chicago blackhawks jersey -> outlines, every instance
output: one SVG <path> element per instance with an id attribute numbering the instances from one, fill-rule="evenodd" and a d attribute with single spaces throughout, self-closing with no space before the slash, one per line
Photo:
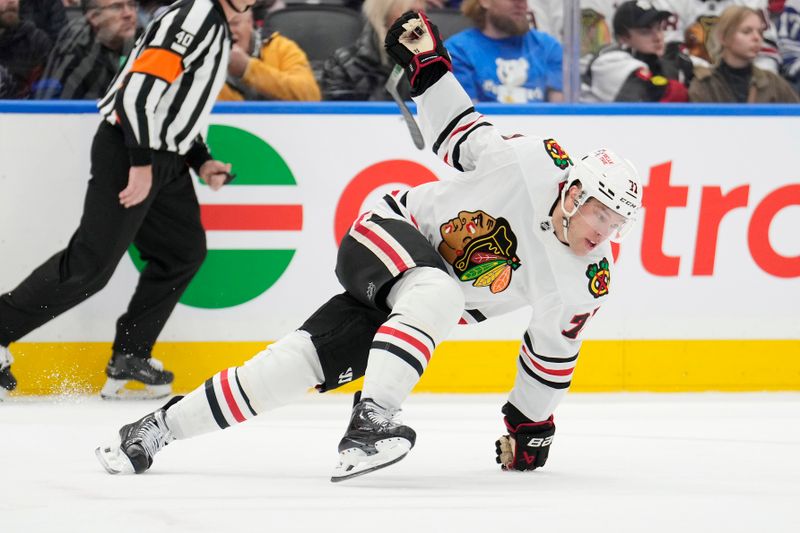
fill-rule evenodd
<path id="1" fill-rule="evenodd" d="M 436 154 L 448 164 L 462 172 L 453 179 L 429 183 L 388 195 L 374 211 L 382 217 L 403 219 L 415 226 L 439 252 L 465 295 L 466 309 L 462 322 L 475 322 L 532 305 L 532 318 L 520 344 L 517 379 L 509 400 L 533 421 L 546 420 L 568 389 L 576 363 L 584 328 L 608 296 L 613 267 L 610 243 L 600 244 L 586 256 L 579 257 L 556 237 L 551 217 L 573 161 L 554 139 L 528 136 L 503 137 L 498 130 L 473 108 L 470 99 L 449 72 L 416 100 L 423 129 Z"/>

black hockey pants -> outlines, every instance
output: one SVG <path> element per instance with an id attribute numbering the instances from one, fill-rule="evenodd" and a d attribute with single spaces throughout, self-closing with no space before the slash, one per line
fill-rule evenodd
<path id="1" fill-rule="evenodd" d="M 94 138 L 91 151 L 91 177 L 86 194 L 83 213 L 79 226 L 66 247 L 37 268 L 16 288 L 0 297 L 0 345 L 7 345 L 85 300 L 105 286 L 131 243 L 135 244 L 146 264 L 126 312 L 117 321 L 114 350 L 144 357 L 149 356 L 153 345 L 180 297 L 199 268 L 206 255 L 205 234 L 201 224 L 199 206 L 184 157 L 170 152 L 153 152 L 153 182 L 149 195 L 142 203 L 130 208 L 120 205 L 118 195 L 128 184 L 129 157 L 120 128 L 102 122 Z"/>

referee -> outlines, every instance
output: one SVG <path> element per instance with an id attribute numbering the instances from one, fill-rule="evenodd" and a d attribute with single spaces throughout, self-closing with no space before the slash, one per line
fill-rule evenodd
<path id="1" fill-rule="evenodd" d="M 232 36 L 226 19 L 251 7 L 255 0 L 178 0 L 150 23 L 98 106 L 103 118 L 91 147 L 91 172 L 81 220 L 67 247 L 37 268 L 14 290 L 0 296 L 0 394 L 15 388 L 8 345 L 104 288 L 131 243 L 135 244 L 146 264 L 126 312 L 117 321 L 113 352 L 105 372 L 108 378 L 101 395 L 105 397 L 120 397 L 130 393 L 124 387 L 130 381 L 142 383 L 149 396 L 157 397 L 169 394 L 174 375 L 151 357 L 152 347 L 179 299 L 206 256 L 205 234 L 200 219 L 200 210 L 189 172 L 191 166 L 212 190 L 218 190 L 230 175 L 230 165 L 212 159 L 199 133 L 226 78 Z"/>

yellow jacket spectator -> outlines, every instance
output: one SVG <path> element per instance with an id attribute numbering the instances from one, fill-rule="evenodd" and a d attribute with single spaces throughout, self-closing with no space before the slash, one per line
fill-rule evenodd
<path id="1" fill-rule="evenodd" d="M 231 52 L 226 83 L 219 95 L 218 100 L 232 101 L 253 100 L 281 100 L 320 101 L 321 94 L 305 52 L 292 40 L 274 31 L 267 39 L 262 41 L 259 31 L 254 28 L 252 11 L 248 11 L 237 15 L 229 21 L 234 40 L 234 45 Z"/>

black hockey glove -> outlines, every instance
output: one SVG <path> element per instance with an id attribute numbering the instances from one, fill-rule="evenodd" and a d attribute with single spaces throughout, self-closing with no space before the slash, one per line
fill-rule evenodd
<path id="1" fill-rule="evenodd" d="M 424 13 L 416 13 L 409 11 L 398 18 L 388 30 L 385 40 L 385 47 L 388 55 L 399 65 L 403 68 L 410 83 L 412 96 L 418 96 L 437 81 L 447 72 L 452 70 L 450 55 L 444 46 L 437 26 L 430 21 Z"/>
<path id="2" fill-rule="evenodd" d="M 547 420 L 540 422 L 534 422 L 526 418 L 519 410 L 509 403 L 503 406 L 502 411 L 505 416 L 504 421 L 509 433 L 500 437 L 496 444 L 496 460 L 503 470 L 532 470 L 545 465 L 549 453 L 549 449 L 555 432 L 555 427 L 552 414 Z"/>

